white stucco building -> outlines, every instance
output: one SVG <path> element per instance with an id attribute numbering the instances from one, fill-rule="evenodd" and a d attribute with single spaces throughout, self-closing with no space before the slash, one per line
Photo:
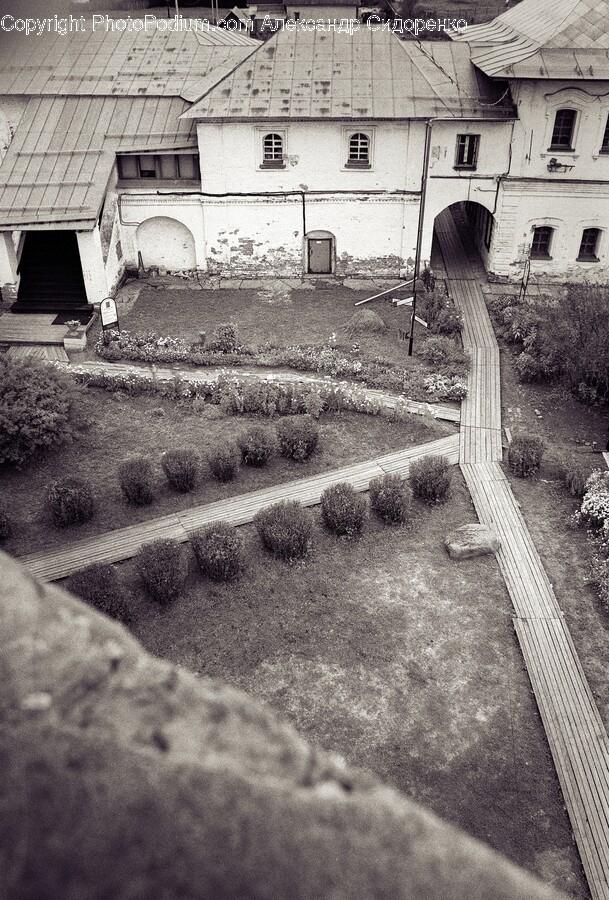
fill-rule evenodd
<path id="1" fill-rule="evenodd" d="M 51 302 L 97 302 L 114 290 L 126 270 L 142 266 L 232 276 L 401 277 L 413 270 L 423 178 L 427 185 L 420 249 L 423 262 L 430 258 L 435 216 L 452 203 L 465 203 L 489 277 L 519 281 L 529 257 L 532 273 L 543 279 L 609 280 L 609 39 L 603 27 L 607 4 L 576 0 L 524 0 L 489 24 L 473 27 L 451 42 L 402 41 L 378 25 L 350 35 L 333 30 L 282 29 L 264 44 L 234 32 L 150 31 L 43 36 L 36 44 L 31 37 L 4 35 L 0 67 L 0 289 L 27 310 Z M 429 164 L 424 166 L 425 134 L 429 134 Z"/>

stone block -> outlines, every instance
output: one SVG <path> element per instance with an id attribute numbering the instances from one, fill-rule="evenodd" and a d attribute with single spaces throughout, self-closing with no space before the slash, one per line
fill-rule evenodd
<path id="1" fill-rule="evenodd" d="M 445 545 L 451 558 L 456 559 L 466 559 L 496 552 L 500 548 L 501 544 L 494 530 L 484 524 L 467 524 L 459 527 L 446 536 Z"/>

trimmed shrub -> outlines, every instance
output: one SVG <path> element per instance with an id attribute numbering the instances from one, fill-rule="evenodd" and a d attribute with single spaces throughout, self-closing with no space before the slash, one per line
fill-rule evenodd
<path id="1" fill-rule="evenodd" d="M 161 539 L 142 545 L 136 557 L 136 567 L 139 575 L 151 597 L 161 604 L 168 604 L 177 598 L 181 591 L 185 580 L 186 570 L 180 544 L 174 539 Z"/>
<path id="2" fill-rule="evenodd" d="M 181 448 L 164 453 L 161 459 L 161 464 L 168 481 L 178 492 L 185 493 L 192 491 L 197 484 L 200 468 L 200 460 L 198 454 L 193 450 L 186 448 Z"/>
<path id="3" fill-rule="evenodd" d="M 371 507 L 379 518 L 389 524 L 404 524 L 410 516 L 412 492 L 406 483 L 396 474 L 389 474 L 375 478 L 369 484 L 370 501 Z"/>
<path id="4" fill-rule="evenodd" d="M 151 464 L 148 459 L 142 456 L 137 456 L 125 461 L 119 466 L 118 473 L 120 486 L 128 502 L 137 505 L 148 505 L 154 500 L 154 478 Z"/>
<path id="5" fill-rule="evenodd" d="M 121 580 L 115 568 L 108 564 L 93 564 L 71 575 L 66 585 L 68 591 L 106 615 L 128 625 L 132 620 L 132 615 Z"/>
<path id="6" fill-rule="evenodd" d="M 410 482 L 414 497 L 424 502 L 431 503 L 439 503 L 444 502 L 449 498 L 452 472 L 449 460 L 443 456 L 433 456 L 429 455 L 414 461 L 410 467 Z"/>
<path id="7" fill-rule="evenodd" d="M 254 518 L 254 522 L 264 547 L 276 556 L 289 561 L 304 557 L 309 553 L 312 544 L 313 522 L 310 512 L 306 510 L 296 501 L 282 501 L 258 512 Z"/>
<path id="8" fill-rule="evenodd" d="M 270 429 L 256 425 L 241 434 L 238 441 L 243 464 L 255 467 L 261 467 L 266 465 L 276 449 L 276 440 Z"/>
<path id="9" fill-rule="evenodd" d="M 29 461 L 41 451 L 55 449 L 66 442 L 74 439 L 87 424 L 86 419 L 78 407 L 83 392 L 67 374 L 42 362 L 30 359 L 16 360 L 0 355 L 0 464 L 7 463 L 20 467 Z"/>
<path id="10" fill-rule="evenodd" d="M 311 415 L 305 414 L 285 417 L 277 424 L 276 429 L 280 453 L 287 458 L 300 462 L 306 461 L 316 449 L 319 441 L 319 427 Z"/>
<path id="11" fill-rule="evenodd" d="M 243 543 L 240 535 L 235 527 L 223 522 L 218 522 L 205 527 L 195 533 L 191 537 L 191 545 L 198 564 L 203 574 L 215 581 L 227 581 L 235 578 L 241 571 L 243 567 Z"/>
<path id="12" fill-rule="evenodd" d="M 53 482 L 48 488 L 46 498 L 48 507 L 52 515 L 54 524 L 60 528 L 83 523 L 91 519 L 95 510 L 95 503 L 93 493 L 89 483 L 81 479 L 69 477 Z"/>
<path id="13" fill-rule="evenodd" d="M 321 500 L 322 517 L 326 526 L 333 532 L 338 535 L 352 536 L 361 532 L 366 514 L 366 500 L 361 494 L 357 493 L 351 484 L 344 482 L 329 487 L 322 493 Z"/>
<path id="14" fill-rule="evenodd" d="M 582 499 L 586 491 L 586 482 L 589 475 L 577 467 L 568 467 L 564 470 L 563 477 L 565 484 L 570 494 L 574 497 Z"/>
<path id="15" fill-rule="evenodd" d="M 544 450 L 544 445 L 541 440 L 533 436 L 519 435 L 514 438 L 508 449 L 508 463 L 512 471 L 519 477 L 527 477 L 537 472 L 540 466 Z"/>
<path id="16" fill-rule="evenodd" d="M 240 459 L 240 452 L 238 446 L 233 442 L 215 446 L 208 456 L 208 464 L 212 475 L 219 481 L 223 483 L 229 482 L 234 478 L 238 468 Z"/>
<path id="17" fill-rule="evenodd" d="M 4 509 L 0 508 L 0 544 L 12 536 L 13 532 L 13 523 L 12 521 Z"/>
<path id="18" fill-rule="evenodd" d="M 213 342 L 212 347 L 223 352 L 232 352 L 238 345 L 238 326 L 234 323 L 221 323 L 213 330 Z"/>

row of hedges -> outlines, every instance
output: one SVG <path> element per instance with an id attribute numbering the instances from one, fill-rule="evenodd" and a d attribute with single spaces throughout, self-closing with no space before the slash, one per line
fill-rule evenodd
<path id="1" fill-rule="evenodd" d="M 307 556 L 313 544 L 314 522 L 311 512 L 295 501 L 282 501 L 256 513 L 253 521 L 263 546 L 276 557 L 290 562 Z M 388 524 L 402 525 L 410 519 L 412 493 L 424 499 L 439 499 L 429 485 L 429 472 L 433 469 L 433 483 L 437 486 L 438 472 L 450 473 L 448 460 L 428 456 L 414 465 L 411 474 L 412 490 L 396 475 L 387 475 L 373 480 L 370 485 L 370 507 L 381 520 Z M 186 579 L 187 565 L 179 543 L 173 539 L 161 539 L 142 546 L 135 558 L 136 571 L 148 594 L 158 603 L 167 604 L 178 598 Z M 244 570 L 244 550 L 242 537 L 236 528 L 223 521 L 205 526 L 191 536 L 190 544 L 200 570 L 206 577 L 216 581 L 231 581 Z M 127 596 L 117 573 L 113 566 L 96 564 L 75 573 L 68 581 L 69 590 L 104 613 L 128 624 L 131 618 Z M 353 536 L 361 532 L 366 518 L 368 506 L 364 497 L 347 482 L 329 487 L 321 496 L 322 519 L 329 530 L 338 535 Z M 450 480 L 447 476 L 441 499 L 447 499 Z"/>
<path id="2" fill-rule="evenodd" d="M 207 466 L 212 476 L 223 483 L 233 480 L 240 464 L 255 467 L 265 466 L 276 452 L 296 462 L 305 462 L 317 449 L 319 441 L 319 425 L 310 415 L 303 415 L 282 419 L 273 430 L 267 427 L 255 425 L 244 431 L 235 442 L 227 441 L 216 445 L 207 456 Z M 90 520 L 95 513 L 95 497 L 91 485 L 85 480 L 70 476 L 52 483 L 47 492 L 46 501 L 55 525 L 62 527 L 80 524 Z M 156 491 L 156 481 L 151 461 L 144 456 L 136 456 L 121 463 L 117 472 L 120 488 L 127 502 L 140 506 L 154 502 Z M 192 492 L 199 483 L 203 469 L 203 461 L 194 449 L 181 448 L 163 453 L 160 462 L 168 482 L 178 493 Z M 11 532 L 8 519 L 4 528 Z M 0 517 L 0 534 L 4 526 Z"/>
<path id="3" fill-rule="evenodd" d="M 412 414 L 406 401 L 398 398 L 393 406 L 389 407 L 378 398 L 370 395 L 363 389 L 343 384 L 282 382 L 272 378 L 239 377 L 223 373 L 219 378 L 206 381 L 187 379 L 178 374 L 170 380 L 162 380 L 145 370 L 126 373 L 96 372 L 75 366 L 69 371 L 79 383 L 113 392 L 121 391 L 131 396 L 159 396 L 181 402 L 194 402 L 200 408 L 204 408 L 207 403 L 220 406 L 223 411 L 236 415 L 251 413 L 269 416 L 307 413 L 317 417 L 324 412 L 346 411 L 385 417 L 395 421 L 403 421 Z M 467 395 L 467 386 L 460 376 L 446 380 L 447 376 L 441 376 L 441 382 L 432 382 L 437 376 L 424 376 L 430 383 L 424 399 L 434 402 L 439 398 L 436 388 L 448 399 L 459 400 Z"/>
<path id="4" fill-rule="evenodd" d="M 540 381 L 561 383 L 585 403 L 609 402 L 609 291 L 607 287 L 584 284 L 568 284 L 566 294 L 553 302 L 543 298 L 532 300 L 520 300 L 513 296 L 502 296 L 491 301 L 491 309 L 501 334 L 519 350 L 515 363 L 520 379 L 524 382 Z"/>

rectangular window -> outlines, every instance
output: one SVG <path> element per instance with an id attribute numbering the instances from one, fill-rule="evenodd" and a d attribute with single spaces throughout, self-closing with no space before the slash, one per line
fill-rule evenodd
<path id="1" fill-rule="evenodd" d="M 457 136 L 456 155 L 454 168 L 462 168 L 475 169 L 477 162 L 480 135 L 475 134 L 462 134 Z"/>
<path id="2" fill-rule="evenodd" d="M 151 179 L 165 181 L 188 180 L 198 180 L 198 154 L 147 154 L 137 155 L 118 155 L 118 162 L 119 178 L 123 180 L 132 180 Z"/>
<path id="3" fill-rule="evenodd" d="M 609 116 L 608 116 L 603 136 L 602 143 L 600 151 L 602 153 L 609 153 Z"/>
<path id="4" fill-rule="evenodd" d="M 550 259 L 550 248 L 553 231 L 552 227 L 543 226 L 534 229 L 533 237 L 530 254 L 530 259 Z"/>
<path id="5" fill-rule="evenodd" d="M 600 234 L 600 230 L 595 228 L 589 228 L 583 230 L 577 261 L 598 261 L 597 251 Z"/>
<path id="6" fill-rule="evenodd" d="M 556 113 L 550 146 L 548 150 L 569 151 L 574 149 L 572 145 L 574 129 L 576 118 L 576 111 L 571 109 L 559 109 Z"/>

